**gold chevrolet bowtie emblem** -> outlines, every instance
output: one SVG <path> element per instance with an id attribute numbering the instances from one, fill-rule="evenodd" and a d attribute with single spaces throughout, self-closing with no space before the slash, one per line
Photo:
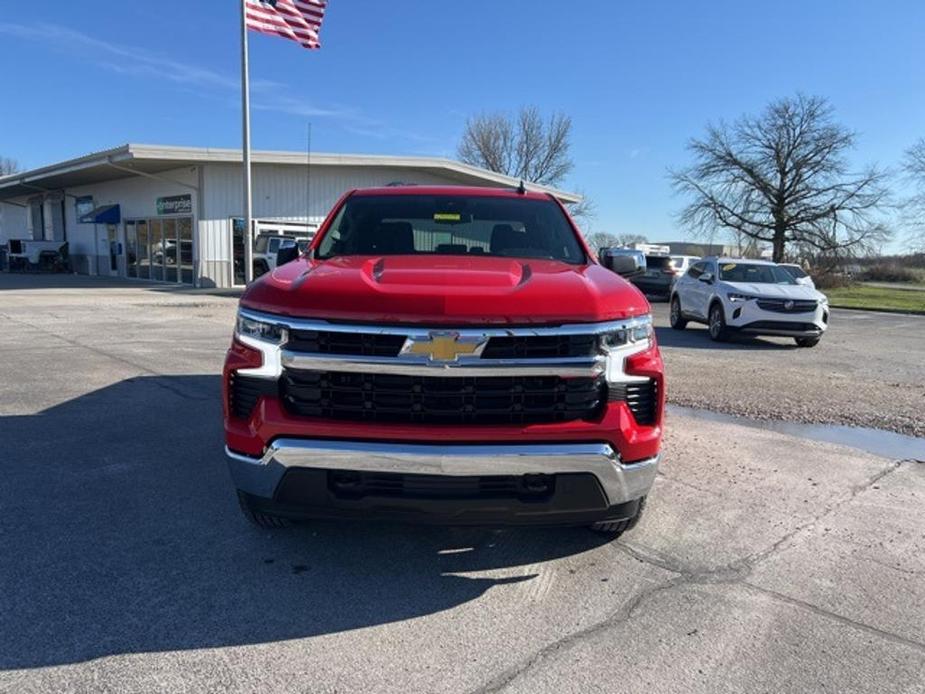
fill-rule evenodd
<path id="1" fill-rule="evenodd" d="M 486 343 L 487 339 L 478 337 L 464 338 L 454 331 L 445 333 L 430 333 L 427 338 L 419 338 L 409 337 L 401 351 L 402 355 L 410 355 L 427 356 L 431 361 L 448 362 L 455 362 L 462 356 L 478 356 Z"/>

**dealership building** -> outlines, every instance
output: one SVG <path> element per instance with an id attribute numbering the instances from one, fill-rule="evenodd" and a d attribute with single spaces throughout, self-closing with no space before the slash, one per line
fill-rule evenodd
<path id="1" fill-rule="evenodd" d="M 210 287 L 230 287 L 244 284 L 243 166 L 241 150 L 130 144 L 0 178 L 0 246 L 18 238 L 67 242 L 71 268 L 78 273 Z M 253 151 L 253 238 L 268 234 L 311 235 L 340 196 L 351 189 L 396 184 L 443 184 L 514 187 L 519 180 L 445 158 L 323 154 L 301 152 Z M 581 201 L 580 195 L 529 184 L 527 188 L 549 192 L 566 203 Z"/>

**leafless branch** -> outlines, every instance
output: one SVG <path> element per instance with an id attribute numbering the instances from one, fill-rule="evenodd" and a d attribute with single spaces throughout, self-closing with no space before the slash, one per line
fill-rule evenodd
<path id="1" fill-rule="evenodd" d="M 0 157 L 0 176 L 7 175 L 19 172 L 21 170 L 17 161 L 13 159 L 5 157 Z"/>
<path id="2" fill-rule="evenodd" d="M 457 153 L 461 161 L 531 182 L 549 185 L 554 185 L 562 181 L 573 167 L 569 152 L 570 147 L 571 119 L 562 113 L 555 113 L 545 122 L 536 107 L 523 107 L 515 117 L 500 113 L 480 114 L 468 119 Z"/>
<path id="3" fill-rule="evenodd" d="M 873 167 L 857 173 L 849 170 L 845 155 L 855 144 L 855 134 L 834 122 L 831 105 L 825 99 L 800 95 L 771 103 L 760 116 L 745 116 L 732 124 L 708 125 L 705 137 L 689 141 L 693 164 L 670 174 L 675 190 L 690 199 L 678 217 L 682 224 L 707 235 L 721 228 L 733 232 L 742 247 L 744 239 L 772 243 L 774 260 L 782 261 L 788 244 L 812 247 L 824 253 L 882 244 L 890 234 L 877 215 L 888 203 L 885 172 Z M 925 146 L 921 158 L 925 167 Z"/>

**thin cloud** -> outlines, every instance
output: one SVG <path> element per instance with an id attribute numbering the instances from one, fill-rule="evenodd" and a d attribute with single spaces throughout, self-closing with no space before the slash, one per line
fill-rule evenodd
<path id="1" fill-rule="evenodd" d="M 0 33 L 27 40 L 51 44 L 57 48 L 84 49 L 95 53 L 97 63 L 106 68 L 124 74 L 156 76 L 176 83 L 226 89 L 238 87 L 240 82 L 230 76 L 205 68 L 180 62 L 133 47 L 103 41 L 78 31 L 55 24 L 41 23 L 30 25 L 0 22 Z"/>
<path id="2" fill-rule="evenodd" d="M 0 34 L 52 46 L 55 50 L 64 50 L 90 55 L 89 59 L 100 67 L 120 75 L 166 80 L 186 88 L 195 87 L 225 94 L 240 91 L 240 77 L 207 68 L 182 62 L 132 46 L 128 46 L 101 40 L 71 28 L 49 23 L 24 24 L 0 22 Z M 346 131 L 358 136 L 380 139 L 401 138 L 417 142 L 433 141 L 419 134 L 390 128 L 381 122 L 364 115 L 355 108 L 343 106 L 321 106 L 312 101 L 292 96 L 293 89 L 284 83 L 268 80 L 251 80 L 252 106 L 254 110 L 274 112 L 305 118 L 330 118 L 338 121 Z"/>

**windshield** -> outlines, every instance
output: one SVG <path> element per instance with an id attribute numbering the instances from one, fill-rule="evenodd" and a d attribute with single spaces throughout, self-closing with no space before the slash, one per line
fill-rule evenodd
<path id="1" fill-rule="evenodd" d="M 786 272 L 796 279 L 804 278 L 808 276 L 804 270 L 798 266 L 792 265 L 785 265 L 781 266 Z"/>
<path id="2" fill-rule="evenodd" d="M 669 268 L 671 264 L 671 258 L 664 256 L 657 256 L 647 255 L 646 258 L 647 270 L 663 270 Z"/>
<path id="3" fill-rule="evenodd" d="M 399 195 L 368 196 L 359 195 L 347 198 L 318 247 L 317 256 L 323 259 L 341 255 L 478 255 L 551 259 L 576 264 L 587 260 L 571 226 L 559 206 L 551 200 L 465 196 Z"/>
<path id="4" fill-rule="evenodd" d="M 792 276 L 780 266 L 748 263 L 725 263 L 720 265 L 720 279 L 729 282 L 780 284 L 792 285 L 796 283 Z"/>

